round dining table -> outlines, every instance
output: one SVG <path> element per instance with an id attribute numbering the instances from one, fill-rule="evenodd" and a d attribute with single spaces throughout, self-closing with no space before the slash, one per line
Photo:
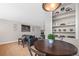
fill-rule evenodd
<path id="1" fill-rule="evenodd" d="M 42 40 L 39 40 L 34 43 L 34 47 L 39 51 L 46 54 L 48 56 L 72 56 L 76 54 L 77 54 L 78 50 L 76 46 L 70 43 L 63 41 L 59 40 L 55 40 L 54 43 L 48 43 L 50 42 L 46 39 Z"/>

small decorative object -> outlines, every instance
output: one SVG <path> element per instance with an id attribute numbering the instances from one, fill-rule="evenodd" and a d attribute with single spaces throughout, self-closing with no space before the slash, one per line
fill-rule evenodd
<path id="1" fill-rule="evenodd" d="M 66 31 L 66 29 L 63 29 L 63 31 Z"/>
<path id="2" fill-rule="evenodd" d="M 60 37 L 66 37 L 64 35 L 60 35 Z"/>
<path id="3" fill-rule="evenodd" d="M 40 35 L 42 39 L 45 39 L 44 30 L 41 30 L 41 35 Z"/>
<path id="4" fill-rule="evenodd" d="M 63 7 L 62 6 L 61 11 L 64 11 L 65 9 L 65 7 Z"/>
<path id="5" fill-rule="evenodd" d="M 60 38 L 62 41 L 64 37 L 65 39 L 65 36 L 64 35 L 60 35 L 59 39 Z"/>
<path id="6" fill-rule="evenodd" d="M 58 35 L 55 35 L 55 37 L 58 37 Z"/>
<path id="7" fill-rule="evenodd" d="M 65 25 L 65 23 L 61 23 L 60 25 Z"/>
<path id="8" fill-rule="evenodd" d="M 44 34 L 44 31 L 41 30 L 41 34 Z"/>
<path id="9" fill-rule="evenodd" d="M 68 36 L 68 38 L 75 38 L 75 36 Z"/>
<path id="10" fill-rule="evenodd" d="M 68 7 L 64 10 L 67 12 L 72 11 L 72 8 Z"/>
<path id="11" fill-rule="evenodd" d="M 53 30 L 56 31 L 56 30 L 57 29 Z"/>
<path id="12" fill-rule="evenodd" d="M 49 44 L 50 44 L 54 43 L 55 39 L 55 35 L 51 34 L 48 34 L 48 40 Z"/>
<path id="13" fill-rule="evenodd" d="M 73 31 L 73 29 L 70 29 L 70 31 Z"/>
<path id="14" fill-rule="evenodd" d="M 59 11 L 58 11 L 54 14 L 58 15 L 59 13 Z"/>
<path id="15" fill-rule="evenodd" d="M 61 31 L 61 29 L 58 30 Z"/>

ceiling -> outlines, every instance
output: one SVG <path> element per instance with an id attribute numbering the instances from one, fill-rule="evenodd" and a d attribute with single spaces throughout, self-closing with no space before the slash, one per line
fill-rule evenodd
<path id="1" fill-rule="evenodd" d="M 11 20 L 21 22 L 28 24 L 38 25 L 39 26 L 43 26 L 44 25 L 44 21 L 49 18 L 50 14 L 51 13 L 45 12 L 42 8 L 42 4 L 40 3 L 3 3 L 1 4 L 0 2 L 0 19 Z"/>
<path id="2" fill-rule="evenodd" d="M 0 19 L 9 20 L 11 20 L 25 23 L 34 25 L 43 26 L 46 20 L 50 20 L 49 19 L 51 15 L 50 12 L 47 12 L 42 9 L 42 4 L 40 3 L 0 3 Z M 64 3 L 61 5 L 67 5 L 70 3 Z"/>

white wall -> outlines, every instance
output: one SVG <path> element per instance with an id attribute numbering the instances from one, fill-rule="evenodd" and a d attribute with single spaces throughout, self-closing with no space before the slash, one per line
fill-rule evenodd
<path id="1" fill-rule="evenodd" d="M 49 16 L 49 17 L 50 18 L 46 19 L 45 24 L 45 39 L 47 39 L 49 33 L 50 35 L 52 32 L 52 12 L 49 12 L 50 15 L 46 15 Z"/>
<path id="2" fill-rule="evenodd" d="M 77 3 L 76 6 L 76 39 L 79 39 L 79 3 Z"/>
<path id="3" fill-rule="evenodd" d="M 31 31 L 29 32 L 21 32 L 21 24 L 28 25 L 23 23 L 13 21 L 3 20 L 0 19 L 0 43 L 5 42 L 15 41 L 23 35 L 25 34 L 28 35 L 36 35 L 34 36 L 38 37 L 40 36 L 40 32 L 41 28 L 40 26 L 29 25 L 31 26 Z"/>
<path id="4" fill-rule="evenodd" d="M 42 8 L 42 3 L 0 3 L 0 19 L 10 20 L 14 20 L 20 22 L 24 22 L 28 24 L 35 25 L 43 27 L 44 23 L 45 20 L 49 18 L 49 17 L 45 15 L 50 13 L 45 12 Z"/>
<path id="5" fill-rule="evenodd" d="M 45 33 L 47 36 L 48 31 L 50 33 L 51 32 L 50 28 L 52 27 L 46 27 L 45 29 L 45 25 L 48 26 L 50 26 L 50 22 L 49 20 L 51 20 L 50 14 L 51 15 L 50 13 L 43 10 L 42 8 L 42 4 L 40 3 L 0 3 L 0 42 L 14 41 L 17 40 L 18 37 L 22 37 L 20 36 L 24 34 L 30 35 L 31 35 L 31 34 L 36 36 L 39 37 L 40 36 L 40 32 L 41 28 L 42 30 L 46 29 Z M 22 33 L 21 30 L 21 24 L 30 25 L 31 25 L 31 32 L 26 32 Z M 48 21 L 49 23 L 47 23 Z"/>
<path id="6" fill-rule="evenodd" d="M 1 42 L 6 42 L 6 41 L 15 41 L 19 35 L 19 29 L 18 29 L 15 32 L 14 25 L 15 23 L 4 20 L 0 20 L 0 44 Z M 18 25 L 17 26 L 18 26 Z M 19 27 L 18 27 L 19 28 Z"/>

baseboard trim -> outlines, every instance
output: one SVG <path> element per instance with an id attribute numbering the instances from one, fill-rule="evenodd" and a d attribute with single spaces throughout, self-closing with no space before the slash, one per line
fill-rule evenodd
<path id="1" fill-rule="evenodd" d="M 4 42 L 0 42 L 0 45 L 11 43 L 16 42 L 18 41 L 16 40 L 12 41 L 10 41 Z"/>

